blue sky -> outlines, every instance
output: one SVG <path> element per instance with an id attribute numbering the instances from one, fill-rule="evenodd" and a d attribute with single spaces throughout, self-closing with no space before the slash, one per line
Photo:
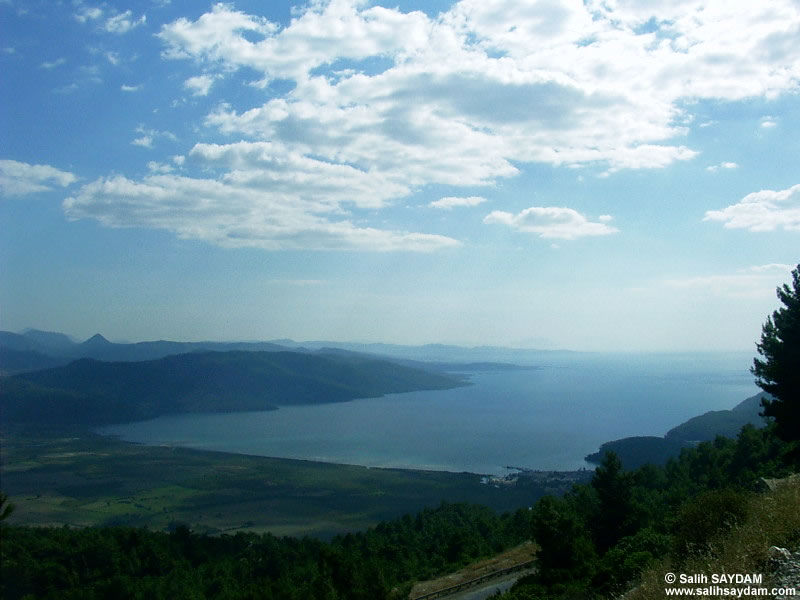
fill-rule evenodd
<path id="1" fill-rule="evenodd" d="M 752 350 L 765 316 L 778 306 L 774 291 L 800 259 L 800 10 L 796 0 L 753 2 L 586 0 L 419 2 L 324 1 L 200 3 L 163 0 L 117 3 L 0 0 L 0 228 L 0 325 L 4 329 L 36 328 L 63 331 L 80 339 L 99 331 L 111 339 L 320 339 L 406 343 L 488 344 L 585 350 Z"/>

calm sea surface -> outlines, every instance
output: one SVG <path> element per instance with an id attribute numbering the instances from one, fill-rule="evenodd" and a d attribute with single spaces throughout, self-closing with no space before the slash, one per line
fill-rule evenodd
<path id="1" fill-rule="evenodd" d="M 685 420 L 709 410 L 727 409 L 758 392 L 748 371 L 753 355 L 747 353 L 703 354 L 646 354 L 556 355 L 542 359 L 535 370 L 472 373 L 472 386 L 443 391 L 415 392 L 334 404 L 280 408 L 276 411 L 168 416 L 147 421 L 104 427 L 99 431 L 131 441 L 155 445 L 173 445 L 267 456 L 385 467 L 401 467 L 497 474 L 506 473 L 505 466 L 565 470 L 588 466 L 582 459 L 606 441 L 633 435 L 660 435 Z"/>

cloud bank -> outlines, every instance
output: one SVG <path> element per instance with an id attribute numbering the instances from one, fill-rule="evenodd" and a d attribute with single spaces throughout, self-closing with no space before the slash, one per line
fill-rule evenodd
<path id="1" fill-rule="evenodd" d="M 776 0 L 767 4 L 695 0 L 662 4 L 615 0 L 503 2 L 496 0 L 462 0 L 436 16 L 348 0 L 318 0 L 297 9 L 286 27 L 220 2 L 196 19 L 181 18 L 162 26 L 158 34 L 164 61 L 187 61 L 198 73 L 185 80 L 185 89 L 204 98 L 218 79 L 263 91 L 263 101 L 225 100 L 206 113 L 200 140 L 189 154 L 200 171 L 192 177 L 132 180 L 108 177 L 89 184 L 64 204 L 71 218 L 90 217 L 115 226 L 146 224 L 216 243 L 281 248 L 433 249 L 455 245 L 455 240 L 430 234 L 384 231 L 369 225 L 377 210 L 426 186 L 492 186 L 531 163 L 592 169 L 609 174 L 626 169 L 660 169 L 698 156 L 684 141 L 695 101 L 771 98 L 797 88 L 800 80 L 799 5 L 791 0 Z M 593 222 L 569 208 L 533 207 L 517 215 L 495 210 L 485 220 L 548 237 L 565 239 L 616 232 L 604 221 Z M 122 189 L 150 189 L 161 202 L 160 209 L 139 191 L 123 198 Z M 129 11 L 116 16 L 120 32 L 138 24 Z M 149 148 L 154 140 L 144 135 L 133 142 Z M 464 205 L 443 198 L 437 208 Z M 205 190 L 195 198 L 185 191 L 190 189 Z"/>

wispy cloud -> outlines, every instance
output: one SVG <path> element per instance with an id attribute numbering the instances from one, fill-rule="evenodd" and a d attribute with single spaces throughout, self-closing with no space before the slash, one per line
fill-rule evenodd
<path id="1" fill-rule="evenodd" d="M 92 218 L 109 227 L 149 227 L 169 230 L 184 238 L 199 239 L 227 247 L 253 246 L 271 250 L 290 249 L 389 251 L 409 251 L 426 252 L 460 246 L 459 241 L 439 235 L 361 227 L 346 219 L 322 216 L 323 207 L 313 207 L 279 193 L 270 193 L 242 182 L 230 182 L 165 175 L 151 175 L 138 182 L 120 176 L 99 179 L 82 187 L 77 194 L 66 199 L 62 205 L 69 219 Z"/>
<path id="2" fill-rule="evenodd" d="M 133 85 L 122 84 L 120 88 L 122 90 L 120 91 L 129 92 L 135 92 L 139 91 L 143 88 L 143 84 Z"/>
<path id="3" fill-rule="evenodd" d="M 438 200 L 432 202 L 428 205 L 434 208 L 449 210 L 456 207 L 467 207 L 476 206 L 487 201 L 486 198 L 478 196 L 471 196 L 469 197 L 444 197 Z"/>
<path id="4" fill-rule="evenodd" d="M 147 16 L 143 15 L 137 19 L 133 19 L 133 14 L 131 10 L 128 10 L 124 12 L 108 18 L 103 25 L 104 30 L 110 33 L 123 34 L 141 25 L 145 24 Z"/>
<path id="5" fill-rule="evenodd" d="M 41 63 L 39 67 L 47 70 L 51 70 L 60 66 L 66 63 L 67 59 L 64 57 L 60 57 L 52 61 L 46 61 Z"/>
<path id="6" fill-rule="evenodd" d="M 78 179 L 70 172 L 60 170 L 48 165 L 33 165 L 13 160 L 0 160 L 0 193 L 4 196 L 20 196 L 53 190 L 53 185 L 67 187 Z"/>
<path id="7" fill-rule="evenodd" d="M 705 168 L 708 172 L 716 172 L 720 170 L 733 170 L 738 168 L 740 166 L 734 162 L 723 162 L 717 165 L 711 165 Z"/>
<path id="8" fill-rule="evenodd" d="M 130 144 L 147 148 L 154 148 L 156 138 L 164 138 L 173 141 L 177 141 L 176 135 L 168 131 L 161 131 L 139 125 L 135 131 L 141 135 L 133 140 Z"/>
<path id="9" fill-rule="evenodd" d="M 721 210 L 712 210 L 705 213 L 704 221 L 721 221 L 727 229 L 746 229 L 753 232 L 760 232 L 773 231 L 782 229 L 788 231 L 800 231 L 800 183 L 787 189 L 778 191 L 770 190 L 763 190 L 749 194 L 736 203 Z"/>
<path id="10" fill-rule="evenodd" d="M 589 236 L 616 234 L 619 230 L 607 224 L 612 218 L 608 215 L 602 215 L 596 222 L 592 222 L 576 210 L 565 207 L 531 207 L 515 215 L 504 211 L 494 211 L 484 218 L 484 224 L 502 224 L 521 232 L 537 234 L 541 238 L 571 240 Z"/>
<path id="11" fill-rule="evenodd" d="M 171 165 L 154 161 L 150 161 L 146 164 L 150 172 L 153 173 L 165 174 L 174 171 L 174 167 Z"/>
<path id="12" fill-rule="evenodd" d="M 98 7 L 91 7 L 83 5 L 81 2 L 77 2 L 77 11 L 74 15 L 74 17 L 78 22 L 83 23 L 100 19 L 103 15 L 103 10 Z"/>
<path id="13" fill-rule="evenodd" d="M 692 290 L 701 290 L 705 293 L 739 298 L 772 296 L 776 287 L 785 281 L 786 277 L 794 267 L 792 265 L 772 263 L 765 265 L 753 266 L 741 269 L 734 273 L 706 275 L 675 279 L 664 280 L 663 284 L 667 287 L 675 289 Z"/>
<path id="14" fill-rule="evenodd" d="M 76 82 L 72 82 L 56 88 L 55 87 L 54 92 L 58 94 L 70 94 L 78 90 L 80 86 Z"/>
<path id="15" fill-rule="evenodd" d="M 771 263 L 769 264 L 749 267 L 746 271 L 757 273 L 775 273 L 784 274 L 793 270 L 795 266 L 793 265 L 778 263 Z"/>
<path id="16" fill-rule="evenodd" d="M 132 145 L 138 146 L 146 148 L 153 148 L 153 137 L 148 135 L 143 135 L 131 141 Z"/>

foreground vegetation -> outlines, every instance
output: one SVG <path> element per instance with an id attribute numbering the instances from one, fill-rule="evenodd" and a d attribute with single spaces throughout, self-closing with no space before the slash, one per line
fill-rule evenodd
<path id="1" fill-rule="evenodd" d="M 621 470 L 617 457 L 609 454 L 589 485 L 577 485 L 562 498 L 545 496 L 534 507 L 499 516 L 487 507 L 451 503 L 382 523 L 365 532 L 338 536 L 326 541 L 241 532 L 214 536 L 201 535 L 181 524 L 168 533 L 128 527 L 74 528 L 35 528 L 4 525 L 2 532 L 2 597 L 12 599 L 30 594 L 45 598 L 261 598 L 343 600 L 404 598 L 415 581 L 429 578 L 532 538 L 540 545 L 538 574 L 521 580 L 506 597 L 515 600 L 613 597 L 628 588 L 645 569 L 703 558 L 723 532 L 751 519 L 752 489 L 759 476 L 787 474 L 793 467 L 787 461 L 796 445 L 776 439 L 771 427 L 760 431 L 747 426 L 736 440 L 721 438 L 686 451 L 663 467 L 647 466 L 632 472 Z M 783 542 L 800 543 L 800 523 L 784 520 L 789 530 L 781 532 Z M 788 509 L 800 515 L 799 506 Z"/>
<path id="2" fill-rule="evenodd" d="M 91 528 L 82 530 L 14 527 L 3 531 L 3 598 L 14 599 L 29 594 L 51 598 L 116 598 L 178 599 L 199 598 L 325 599 L 344 598 L 371 600 L 405 595 L 407 589 L 392 589 L 400 583 L 454 568 L 475 557 L 496 552 L 520 540 L 521 528 L 509 517 L 500 518 L 487 508 L 463 505 L 445 505 L 436 510 L 426 510 L 417 515 L 385 523 L 368 532 L 337 537 L 330 544 L 309 538 L 297 539 L 243 533 L 214 537 L 196 535 L 183 526 L 168 534 L 128 528 Z"/>
<path id="3" fill-rule="evenodd" d="M 664 598 L 664 575 L 668 572 L 703 573 L 729 573 L 754 574 L 767 572 L 770 558 L 768 550 L 771 546 L 795 548 L 800 542 L 800 479 L 792 479 L 768 494 L 751 496 L 745 504 L 741 505 L 741 516 L 722 527 L 719 533 L 710 536 L 706 544 L 683 558 L 673 555 L 660 561 L 643 573 L 636 588 L 627 596 L 627 600 L 653 600 Z M 719 496 L 711 495 L 694 504 L 694 508 L 708 507 L 708 503 Z M 775 583 L 765 576 L 764 587 L 776 587 Z"/>

